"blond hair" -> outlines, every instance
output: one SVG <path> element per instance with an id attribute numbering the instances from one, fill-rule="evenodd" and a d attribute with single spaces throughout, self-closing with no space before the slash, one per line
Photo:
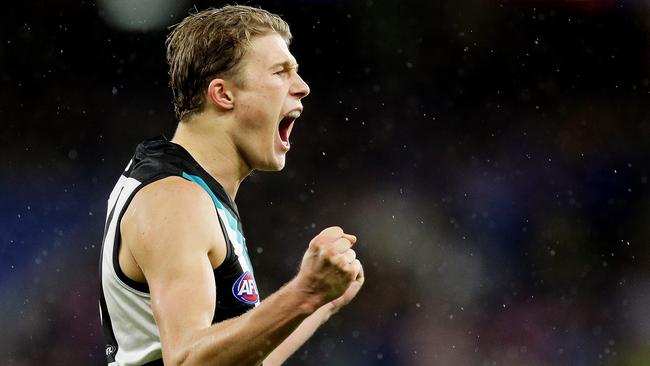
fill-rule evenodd
<path id="1" fill-rule="evenodd" d="M 170 85 L 173 95 L 173 101 L 176 117 L 180 120 L 202 108 L 204 100 L 204 91 L 210 80 L 216 77 L 237 79 L 238 67 L 253 37 L 270 32 L 276 32 L 289 44 L 292 37 L 288 24 L 278 16 L 260 8 L 237 5 L 229 5 L 216 9 L 209 9 L 189 15 L 173 28 L 166 41 L 167 51 L 166 56 L 169 67 Z"/>

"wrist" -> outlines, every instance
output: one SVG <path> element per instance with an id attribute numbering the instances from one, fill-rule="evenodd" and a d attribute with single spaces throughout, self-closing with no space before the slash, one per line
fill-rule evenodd
<path id="1" fill-rule="evenodd" d="M 307 315 L 310 315 L 320 309 L 325 303 L 323 300 L 323 296 L 302 283 L 298 277 L 296 277 L 287 284 L 288 289 L 292 292 L 292 296 L 299 300 L 298 310 Z"/>
<path id="2" fill-rule="evenodd" d="M 338 311 L 332 302 L 328 302 L 316 310 L 314 314 L 317 317 L 321 324 L 325 323 Z"/>

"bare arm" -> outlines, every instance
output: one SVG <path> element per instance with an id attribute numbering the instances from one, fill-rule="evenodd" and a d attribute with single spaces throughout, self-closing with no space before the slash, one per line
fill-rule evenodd
<path id="1" fill-rule="evenodd" d="M 316 311 L 307 317 L 296 330 L 291 333 L 278 347 L 274 349 L 264 361 L 264 366 L 274 366 L 281 365 L 294 353 L 315 333 L 318 328 L 330 319 L 330 317 L 340 310 L 344 306 L 348 304 L 357 294 L 363 285 L 365 278 L 362 268 L 356 279 L 350 286 L 342 296 L 322 306 Z"/>
<path id="2" fill-rule="evenodd" d="M 360 263 L 338 260 L 353 244 L 342 238 L 343 232 L 313 241 L 305 257 L 298 276 L 254 309 L 238 317 L 212 325 L 216 295 L 214 284 L 213 266 L 220 264 L 225 256 L 225 240 L 214 212 L 214 207 L 208 195 L 196 184 L 177 178 L 167 178 L 144 187 L 135 197 L 123 219 L 122 226 L 123 239 L 145 277 L 150 289 L 153 312 L 160 332 L 164 363 L 170 365 L 253 365 L 258 364 L 292 332 L 308 316 L 323 304 L 340 295 L 360 271 Z"/>

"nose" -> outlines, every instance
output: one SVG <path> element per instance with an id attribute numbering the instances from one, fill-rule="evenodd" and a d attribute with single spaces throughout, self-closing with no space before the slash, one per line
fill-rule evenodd
<path id="1" fill-rule="evenodd" d="M 307 83 L 296 73 L 295 74 L 295 80 L 290 91 L 291 95 L 295 96 L 299 99 L 301 99 L 305 97 L 310 94 L 310 89 Z"/>

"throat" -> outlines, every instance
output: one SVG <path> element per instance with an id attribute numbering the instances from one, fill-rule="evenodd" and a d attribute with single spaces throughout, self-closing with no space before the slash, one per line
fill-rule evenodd
<path id="1" fill-rule="evenodd" d="M 202 168 L 223 187 L 227 194 L 233 202 L 236 195 L 240 184 L 246 176 L 250 175 L 250 169 L 247 163 L 241 156 L 239 152 L 234 145 L 227 139 L 210 139 L 204 135 L 195 133 L 195 131 L 188 131 L 180 125 L 171 141 L 185 149 L 198 164 Z"/>

